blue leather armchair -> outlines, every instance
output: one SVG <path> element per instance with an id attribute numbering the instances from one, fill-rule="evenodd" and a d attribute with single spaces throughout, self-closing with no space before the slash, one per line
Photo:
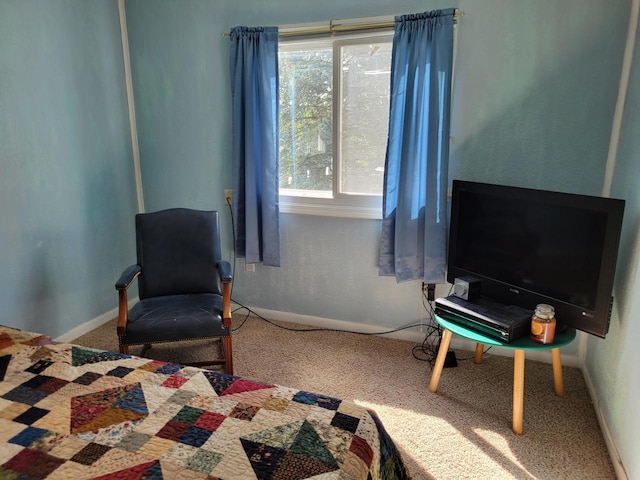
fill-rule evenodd
<path id="1" fill-rule="evenodd" d="M 153 343 L 169 342 L 221 337 L 223 357 L 189 364 L 198 366 L 211 365 L 223 365 L 226 373 L 233 374 L 231 323 L 231 289 L 232 273 L 230 263 L 221 259 L 221 251 L 218 212 L 175 208 L 151 213 L 139 214 L 135 216 L 136 230 L 137 263 L 125 269 L 115 286 L 119 296 L 119 309 L 117 329 L 120 353 L 129 354 L 129 345 L 144 345 L 143 356 Z M 137 277 L 140 300 L 129 311 L 128 306 L 127 289 Z"/>

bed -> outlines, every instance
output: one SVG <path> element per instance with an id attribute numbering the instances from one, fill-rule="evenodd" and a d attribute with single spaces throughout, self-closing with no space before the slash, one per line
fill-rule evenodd
<path id="1" fill-rule="evenodd" d="M 398 480 L 410 478 L 399 452 L 375 413 L 356 404 L 327 396 L 259 382 L 218 372 L 51 341 L 47 336 L 0 326 L 0 478 L 51 479 L 226 479 L 367 479 Z"/>

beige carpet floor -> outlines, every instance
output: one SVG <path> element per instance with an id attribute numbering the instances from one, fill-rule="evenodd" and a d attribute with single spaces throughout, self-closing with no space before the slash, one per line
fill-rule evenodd
<path id="1" fill-rule="evenodd" d="M 511 431 L 512 399 L 512 358 L 487 354 L 481 366 L 472 362 L 473 352 L 457 351 L 458 367 L 443 370 L 437 395 L 428 391 L 431 370 L 428 363 L 415 359 L 411 352 L 413 343 L 381 337 L 333 332 L 292 332 L 251 316 L 233 335 L 235 375 L 342 398 L 375 410 L 401 451 L 414 479 L 614 479 L 615 475 L 582 374 L 578 369 L 563 367 L 565 397 L 554 396 L 551 364 L 526 361 L 525 380 L 524 435 L 516 435 Z M 177 344 L 154 346 L 146 355 L 153 358 L 184 363 L 197 359 L 211 358 L 211 348 L 220 346 L 209 342 L 192 342 L 188 348 L 182 348 Z M 118 351 L 114 320 L 71 342 L 90 347 Z M 234 317 L 234 329 L 242 323 L 243 316 Z M 280 323 L 293 328 L 309 328 L 304 326 Z"/>

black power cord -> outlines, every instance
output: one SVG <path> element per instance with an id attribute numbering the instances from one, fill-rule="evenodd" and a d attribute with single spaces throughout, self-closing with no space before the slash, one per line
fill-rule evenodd
<path id="1" fill-rule="evenodd" d="M 361 332 L 343 329 L 337 329 L 322 327 L 296 328 L 281 325 L 274 321 L 266 318 L 237 301 L 232 299 L 232 302 L 240 306 L 232 311 L 233 314 L 240 310 L 246 310 L 247 313 L 240 326 L 239 326 L 231 331 L 235 331 L 242 327 L 249 317 L 253 316 L 267 323 L 284 330 L 296 332 L 327 332 L 350 333 L 360 335 L 371 336 L 384 335 L 420 326 L 420 324 L 412 324 L 386 331 L 380 332 Z"/>
<path id="2" fill-rule="evenodd" d="M 442 337 L 442 328 L 435 322 L 434 317 L 435 313 L 433 305 L 434 295 L 434 288 L 433 284 L 427 284 L 423 282 L 422 286 L 423 294 L 423 306 L 427 313 L 427 332 L 422 344 L 412 347 L 412 353 L 415 358 L 422 361 L 428 362 L 432 368 L 433 368 L 439 349 Z M 465 361 L 476 358 L 471 356 L 460 358 L 456 358 L 454 351 L 448 351 L 444 367 L 455 367 L 459 361 Z M 487 354 L 493 347 L 491 345 L 483 351 L 483 356 Z M 451 294 L 453 288 L 452 286 L 448 294 Z"/>
<path id="3" fill-rule="evenodd" d="M 322 331 L 329 332 L 350 333 L 369 336 L 385 335 L 420 326 L 422 324 L 412 324 L 381 332 L 361 332 L 342 329 L 336 329 L 320 327 L 305 328 L 301 329 L 284 326 L 265 318 L 241 303 L 232 297 L 232 302 L 239 306 L 231 312 L 234 313 L 243 309 L 247 311 L 246 315 L 239 326 L 231 330 L 236 332 L 244 325 L 250 316 L 256 317 L 274 326 L 285 330 L 297 332 L 315 332 Z M 226 201 L 230 214 L 231 218 L 233 249 L 233 274 L 231 285 L 231 294 L 233 291 L 233 286 L 236 269 L 236 262 L 235 247 L 236 243 L 234 219 L 232 206 L 227 197 Z"/>
<path id="4" fill-rule="evenodd" d="M 427 314 L 426 332 L 425 337 L 422 343 L 413 347 L 412 352 L 413 356 L 418 360 L 428 362 L 433 367 L 436 359 L 442 336 L 442 328 L 435 322 L 434 317 L 433 297 L 430 287 L 423 283 L 422 296 L 423 307 Z"/>

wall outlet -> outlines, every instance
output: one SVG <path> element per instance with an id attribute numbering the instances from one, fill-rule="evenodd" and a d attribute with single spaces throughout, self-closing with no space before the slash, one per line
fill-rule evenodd
<path id="1" fill-rule="evenodd" d="M 422 282 L 422 289 L 423 295 L 427 296 L 427 300 L 431 301 L 435 300 L 435 290 L 436 286 L 435 284 Z"/>
<path id="2" fill-rule="evenodd" d="M 255 272 L 255 264 L 251 263 L 247 263 L 249 264 L 245 264 L 245 271 L 250 272 Z"/>
<path id="3" fill-rule="evenodd" d="M 225 189 L 224 192 L 225 203 L 229 205 L 232 205 L 233 201 L 232 189 Z"/>

